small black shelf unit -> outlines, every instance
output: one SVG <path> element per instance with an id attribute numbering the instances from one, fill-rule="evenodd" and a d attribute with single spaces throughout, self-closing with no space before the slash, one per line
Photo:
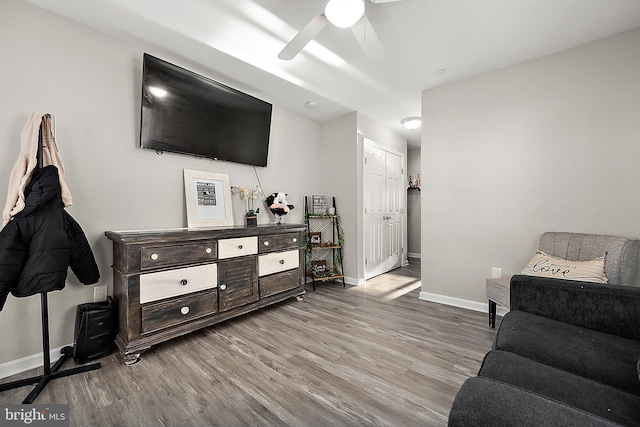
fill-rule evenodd
<path id="1" fill-rule="evenodd" d="M 335 197 L 332 197 L 332 206 L 334 210 L 332 213 L 315 213 L 310 207 L 309 197 L 305 195 L 305 223 L 307 227 L 307 232 L 305 238 L 305 253 L 306 275 L 311 278 L 313 290 L 315 291 L 316 283 L 333 282 L 341 281 L 345 288 L 343 264 L 343 233 L 339 223 L 339 217 L 337 213 Z"/>

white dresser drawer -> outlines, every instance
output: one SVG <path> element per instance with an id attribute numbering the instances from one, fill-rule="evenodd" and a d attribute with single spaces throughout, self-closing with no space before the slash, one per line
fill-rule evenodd
<path id="1" fill-rule="evenodd" d="M 258 256 L 258 268 L 259 276 L 263 276 L 299 267 L 299 250 L 291 250 L 291 251 L 271 253 Z"/>
<path id="2" fill-rule="evenodd" d="M 203 265 L 140 275 L 140 302 L 141 304 L 166 298 L 173 297 L 216 287 L 217 283 L 217 264 Z"/>
<path id="3" fill-rule="evenodd" d="M 222 239 L 218 241 L 218 258 L 223 259 L 237 257 L 254 254 L 257 254 L 258 242 L 257 236 L 227 239 Z"/>

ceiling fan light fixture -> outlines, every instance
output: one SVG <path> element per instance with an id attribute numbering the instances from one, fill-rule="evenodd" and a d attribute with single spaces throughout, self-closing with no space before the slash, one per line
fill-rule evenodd
<path id="1" fill-rule="evenodd" d="M 410 117 L 403 119 L 401 122 L 404 127 L 409 130 L 414 130 L 420 127 L 421 125 L 421 118 L 419 117 Z"/>
<path id="2" fill-rule="evenodd" d="M 348 28 L 354 25 L 364 15 L 365 5 L 363 0 L 330 0 L 325 7 L 325 16 L 330 23 L 340 28 Z"/>

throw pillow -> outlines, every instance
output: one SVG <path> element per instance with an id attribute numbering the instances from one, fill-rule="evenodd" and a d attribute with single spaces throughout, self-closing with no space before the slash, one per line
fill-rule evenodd
<path id="1" fill-rule="evenodd" d="M 542 251 L 537 251 L 533 257 L 522 271 L 521 274 L 535 276 L 557 278 L 606 284 L 608 281 L 604 270 L 605 262 L 605 256 L 587 261 L 572 261 L 551 256 Z"/>

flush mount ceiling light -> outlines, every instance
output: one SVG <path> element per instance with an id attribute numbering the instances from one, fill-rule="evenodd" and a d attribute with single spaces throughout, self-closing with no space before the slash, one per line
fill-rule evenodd
<path id="1" fill-rule="evenodd" d="M 403 126 L 407 129 L 411 130 L 415 130 L 421 126 L 421 118 L 419 117 L 410 117 L 403 119 L 401 122 Z"/>
<path id="2" fill-rule="evenodd" d="M 352 26 L 364 15 L 365 5 L 363 0 L 330 0 L 325 7 L 325 16 L 329 22 L 340 28 L 348 28 Z"/>
<path id="3" fill-rule="evenodd" d="M 165 89 L 157 86 L 150 86 L 149 88 L 148 86 L 148 91 L 153 95 L 154 95 L 159 98 L 167 97 L 168 93 Z"/>

